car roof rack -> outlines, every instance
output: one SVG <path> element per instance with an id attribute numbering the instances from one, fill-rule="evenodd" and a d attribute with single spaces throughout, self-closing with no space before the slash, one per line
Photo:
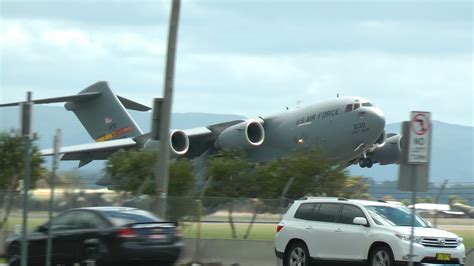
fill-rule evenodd
<path id="1" fill-rule="evenodd" d="M 300 198 L 297 200 L 302 200 L 317 199 L 334 200 L 348 201 L 348 199 L 343 197 L 333 197 L 317 196 L 304 196 Z"/>

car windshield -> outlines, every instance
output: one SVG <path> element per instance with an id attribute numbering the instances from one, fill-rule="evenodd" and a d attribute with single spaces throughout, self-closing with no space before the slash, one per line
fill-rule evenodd
<path id="1" fill-rule="evenodd" d="M 366 207 L 369 212 L 371 216 L 377 224 L 381 225 L 400 226 L 411 226 L 411 210 L 405 207 L 401 206 L 368 206 Z M 414 227 L 430 227 L 420 216 L 415 215 L 415 220 Z"/>
<path id="2" fill-rule="evenodd" d="M 115 225 L 120 226 L 133 223 L 159 222 L 161 220 L 152 214 L 148 212 L 140 210 L 114 211 L 116 210 L 112 211 L 104 211 L 103 214 Z"/>

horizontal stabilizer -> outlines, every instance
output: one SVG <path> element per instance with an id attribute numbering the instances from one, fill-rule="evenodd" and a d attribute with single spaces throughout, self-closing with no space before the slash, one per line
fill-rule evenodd
<path id="1" fill-rule="evenodd" d="M 139 145 L 131 138 L 127 138 L 125 139 L 120 139 L 103 142 L 94 143 L 78 145 L 63 147 L 60 148 L 59 154 L 62 155 L 61 160 L 65 161 L 68 160 L 76 160 L 80 161 L 79 168 L 83 166 L 94 160 L 103 160 L 107 159 L 110 155 L 117 151 L 121 149 L 128 149 L 133 148 Z M 54 155 L 53 149 L 46 149 L 40 151 L 41 155 L 45 156 L 49 156 Z"/>
<path id="2" fill-rule="evenodd" d="M 47 104 L 51 103 L 70 102 L 79 102 L 89 100 L 99 96 L 103 93 L 100 92 L 91 92 L 87 93 L 84 93 L 76 95 L 58 97 L 41 99 L 33 100 L 31 101 L 35 104 Z M 16 102 L 12 103 L 0 104 L 0 107 L 16 106 L 22 103 L 24 103 L 24 101 L 22 102 Z"/>
<path id="3" fill-rule="evenodd" d="M 151 110 L 151 108 L 147 106 L 133 101 L 123 97 L 117 95 L 117 97 L 122 104 L 127 109 L 138 111 L 147 111 Z"/>

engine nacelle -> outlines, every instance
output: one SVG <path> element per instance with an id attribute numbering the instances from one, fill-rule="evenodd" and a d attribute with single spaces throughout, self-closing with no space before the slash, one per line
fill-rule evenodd
<path id="1" fill-rule="evenodd" d="M 392 133 L 387 135 L 386 141 L 381 145 L 377 146 L 370 155 L 370 157 L 373 161 L 378 163 L 382 165 L 399 163 L 400 158 L 401 154 L 401 147 L 400 143 L 402 136 L 399 134 Z"/>
<path id="2" fill-rule="evenodd" d="M 248 149 L 256 147 L 262 144 L 265 138 L 265 134 L 264 129 L 260 122 L 253 120 L 248 120 L 241 123 L 229 127 L 222 131 L 217 140 L 215 144 L 217 148 L 239 149 L 238 148 Z"/>
<path id="3" fill-rule="evenodd" d="M 173 158 L 186 154 L 189 148 L 189 139 L 186 133 L 180 130 L 172 130 L 170 133 L 169 137 L 170 153 L 170 158 Z M 146 150 L 157 150 L 159 146 L 159 140 L 156 140 L 151 139 L 147 140 L 144 146 L 145 151 Z"/>

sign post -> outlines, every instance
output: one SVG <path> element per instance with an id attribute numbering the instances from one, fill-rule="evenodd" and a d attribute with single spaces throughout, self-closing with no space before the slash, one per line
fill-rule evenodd
<path id="1" fill-rule="evenodd" d="M 402 125 L 403 138 L 401 143 L 402 155 L 400 162 L 399 173 L 398 187 L 400 191 L 412 191 L 412 203 L 411 228 L 409 265 L 413 266 L 413 249 L 414 231 L 416 208 L 415 209 L 416 199 L 416 193 L 426 191 L 428 190 L 429 169 L 431 137 L 432 136 L 431 113 L 427 112 L 412 111 L 410 122 L 403 122 Z"/>
<path id="2" fill-rule="evenodd" d="M 24 158 L 23 189 L 23 212 L 22 231 L 21 254 L 21 266 L 28 266 L 28 241 L 27 237 L 28 211 L 28 196 L 30 173 L 30 163 L 31 159 L 30 154 L 30 143 L 32 135 L 31 129 L 32 127 L 32 105 L 33 107 L 32 98 L 32 93 L 27 91 L 27 97 L 26 102 L 21 104 L 21 129 L 24 145 Z"/>

